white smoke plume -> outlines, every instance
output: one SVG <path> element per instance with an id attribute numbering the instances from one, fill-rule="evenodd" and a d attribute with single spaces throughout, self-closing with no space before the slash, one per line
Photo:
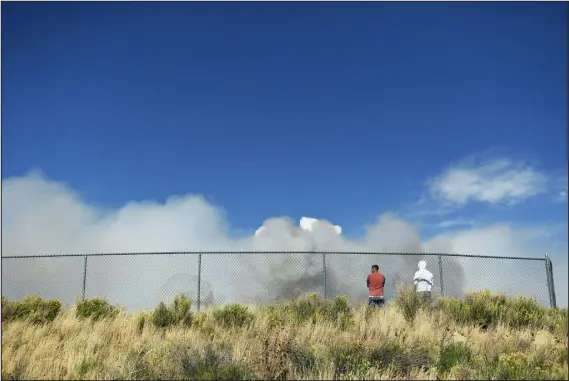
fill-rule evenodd
<path id="1" fill-rule="evenodd" d="M 309 251 L 346 252 L 437 252 L 511 256 L 541 256 L 548 248 L 540 246 L 540 233 L 499 225 L 469 229 L 437 236 L 426 241 L 422 240 L 419 225 L 409 223 L 390 213 L 381 214 L 363 237 L 350 239 L 343 234 L 342 228 L 327 221 L 305 217 L 297 224 L 287 217 L 268 218 L 257 231 L 248 236 L 237 236 L 224 217 L 224 212 L 200 196 L 192 195 L 171 197 L 164 202 L 131 202 L 120 208 L 110 210 L 87 204 L 64 184 L 52 181 L 36 171 L 23 176 L 6 179 L 2 183 L 2 256 L 110 252 L 222 251 L 281 251 L 290 253 L 280 255 L 238 254 L 212 254 L 202 256 L 202 305 L 234 301 L 243 302 L 287 297 L 310 291 L 323 292 L 323 256 L 293 253 Z M 86 297 L 102 296 L 129 309 L 148 308 L 178 292 L 197 295 L 197 255 L 168 255 L 92 257 L 88 259 Z M 487 288 L 497 291 L 535 295 L 543 303 L 547 297 L 543 262 L 443 258 L 444 286 L 446 295 Z M 43 297 L 56 298 L 72 303 L 81 294 L 84 258 L 6 259 L 2 260 L 2 296 L 20 298 L 29 293 L 40 293 Z M 328 254 L 326 258 L 327 296 L 345 292 L 355 298 L 366 298 L 365 278 L 372 264 L 378 264 L 387 277 L 387 296 L 392 294 L 395 281 L 409 282 L 420 259 L 426 259 L 430 270 L 438 277 L 438 257 Z M 566 244 L 549 250 L 555 261 L 558 305 L 567 305 Z"/>

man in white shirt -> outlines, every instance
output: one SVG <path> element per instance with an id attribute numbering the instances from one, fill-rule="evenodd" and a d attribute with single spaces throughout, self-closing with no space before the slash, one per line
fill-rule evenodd
<path id="1" fill-rule="evenodd" d="M 414 277 L 413 282 L 416 287 L 416 291 L 422 295 L 425 300 L 431 300 L 431 291 L 433 284 L 433 279 L 434 277 L 432 273 L 426 269 L 426 265 L 427 265 L 425 261 L 419 261 L 418 266 L 419 270 L 415 273 Z"/>

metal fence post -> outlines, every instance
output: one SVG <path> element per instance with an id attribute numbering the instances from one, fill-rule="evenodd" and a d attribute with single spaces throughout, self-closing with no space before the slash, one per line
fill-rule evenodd
<path id="1" fill-rule="evenodd" d="M 549 257 L 549 270 L 551 281 L 551 291 L 552 299 L 553 303 L 552 304 L 555 309 L 557 308 L 556 300 L 556 296 L 554 280 L 553 271 L 553 267 L 551 259 Z"/>
<path id="2" fill-rule="evenodd" d="M 327 297 L 327 280 L 326 261 L 326 253 L 324 253 L 322 254 L 323 264 L 323 273 L 324 291 L 324 299 L 328 298 Z"/>
<path id="3" fill-rule="evenodd" d="M 82 301 L 86 300 L 85 299 L 86 291 L 86 285 L 87 271 L 87 267 L 88 257 L 86 254 L 84 257 L 84 269 L 83 276 L 82 295 Z"/>
<path id="4" fill-rule="evenodd" d="M 198 276 L 197 295 L 197 309 L 198 313 L 200 311 L 201 297 L 201 277 L 202 257 L 202 253 L 198 253 Z"/>
<path id="5" fill-rule="evenodd" d="M 551 259 L 547 253 L 545 253 L 545 259 L 547 282 L 548 286 L 548 290 L 550 302 L 550 307 L 552 308 L 556 308 L 556 298 L 554 284 L 552 265 Z"/>
<path id="6" fill-rule="evenodd" d="M 439 273 L 440 281 L 441 297 L 443 297 L 445 296 L 444 291 L 443 270 L 442 263 L 442 256 L 440 255 L 438 255 Z"/>

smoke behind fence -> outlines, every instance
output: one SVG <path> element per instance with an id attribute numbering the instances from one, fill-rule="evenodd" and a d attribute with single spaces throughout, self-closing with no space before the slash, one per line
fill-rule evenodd
<path id="1" fill-rule="evenodd" d="M 380 270 L 386 277 L 386 298 L 392 298 L 399 284 L 410 284 L 419 260 L 426 260 L 435 277 L 434 294 L 441 295 L 441 267 L 443 274 L 445 296 L 461 296 L 466 292 L 487 289 L 513 296 L 520 295 L 535 297 L 540 304 L 549 305 L 549 297 L 545 276 L 544 261 L 474 257 L 458 257 L 440 256 L 427 254 L 405 255 L 374 253 L 255 253 L 204 253 L 202 257 L 200 278 L 198 275 L 198 254 L 163 254 L 132 256 L 93 256 L 88 258 L 86 290 L 86 298 L 102 297 L 131 311 L 151 308 L 161 301 L 170 301 L 176 294 L 185 293 L 196 302 L 199 282 L 201 306 L 206 307 L 233 302 L 246 303 L 263 303 L 300 296 L 309 292 L 314 292 L 331 297 L 345 293 L 353 300 L 365 300 L 367 293 L 364 283 L 371 264 L 380 264 Z M 37 293 L 47 298 L 55 298 L 71 304 L 81 296 L 83 281 L 84 257 L 44 258 L 4 259 L 2 269 L 2 294 L 7 298 L 22 299 L 25 295 Z M 536 274 L 535 279 L 524 279 L 535 283 L 531 288 L 519 278 L 509 276 L 509 269 L 513 262 L 522 273 Z M 132 269 L 126 273 L 121 271 L 128 266 Z"/>
<path id="2" fill-rule="evenodd" d="M 229 228 L 222 212 L 198 196 L 173 197 L 164 203 L 130 203 L 120 209 L 109 211 L 86 204 L 64 185 L 44 179 L 41 175 L 32 175 L 3 181 L 2 204 L 2 256 L 19 255 L 100 252 L 235 251 L 239 254 L 209 254 L 203 256 L 201 277 L 202 305 L 267 300 L 294 296 L 302 292 L 323 292 L 322 260 L 320 256 L 302 252 L 364 252 L 421 253 L 431 252 L 454 253 L 464 248 L 471 253 L 514 255 L 525 251 L 528 242 L 514 237 L 512 231 L 498 226 L 465 238 L 441 235 L 423 243 L 418 226 L 389 213 L 383 214 L 357 238 L 347 238 L 338 227 L 325 220 L 314 220 L 305 227 L 286 217 L 272 218 L 264 221 L 262 231 L 257 234 L 238 234 Z M 102 297 L 131 309 L 149 308 L 179 292 L 197 296 L 198 273 L 197 255 L 146 255 L 142 256 L 102 256 L 88 258 L 86 297 Z M 543 261 L 497 260 L 445 257 L 443 263 L 445 295 L 461 295 L 465 292 L 484 289 L 516 295 L 534 296 L 543 302 L 546 298 L 545 267 Z M 83 257 L 63 258 L 2 259 L 2 294 L 9 298 L 22 298 L 25 294 L 35 293 L 72 303 L 81 295 L 83 274 Z M 429 270 L 435 274 L 436 289 L 441 285 L 437 258 L 429 256 L 329 254 L 326 260 L 328 296 L 347 294 L 355 298 L 366 297 L 365 279 L 372 264 L 377 264 L 387 277 L 386 294 L 391 296 L 397 283 L 410 283 L 420 258 L 427 261 Z M 260 251 L 281 251 L 287 254 L 264 255 L 246 253 Z"/>

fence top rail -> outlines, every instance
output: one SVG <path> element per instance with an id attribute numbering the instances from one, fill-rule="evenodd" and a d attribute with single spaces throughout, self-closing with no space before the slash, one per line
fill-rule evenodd
<path id="1" fill-rule="evenodd" d="M 44 254 L 8 256 L 2 256 L 1 259 L 48 258 L 77 257 L 125 256 L 172 255 L 223 254 L 309 254 L 313 255 L 317 254 L 348 255 L 378 255 L 401 256 L 429 256 L 452 257 L 475 258 L 521 260 L 546 261 L 546 258 L 532 257 L 496 256 L 469 254 L 430 253 L 406 252 L 401 253 L 393 252 L 357 252 L 311 251 L 172 251 L 168 252 L 133 252 L 111 253 L 54 254 Z"/>

